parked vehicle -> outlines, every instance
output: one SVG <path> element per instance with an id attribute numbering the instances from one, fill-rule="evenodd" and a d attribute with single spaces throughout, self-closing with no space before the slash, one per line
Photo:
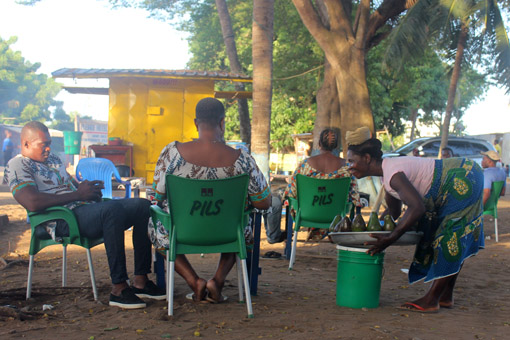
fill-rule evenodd
<path id="1" fill-rule="evenodd" d="M 483 156 L 479 153 L 491 150 L 495 151 L 495 147 L 485 140 L 471 137 L 465 137 L 449 136 L 447 146 L 452 149 L 455 157 L 463 157 L 472 159 L 481 164 Z M 409 156 L 413 156 L 413 150 L 417 148 L 421 157 L 437 158 L 441 141 L 441 137 L 425 137 L 416 139 L 392 152 L 383 154 L 383 157 Z"/>
<path id="2" fill-rule="evenodd" d="M 485 152 L 489 150 L 495 150 L 495 146 L 484 140 L 471 137 L 463 137 L 449 136 L 448 141 L 448 145 L 453 151 L 455 157 L 464 157 L 472 159 L 480 165 L 483 157 L 479 152 Z M 382 157 L 413 156 L 413 150 L 417 148 L 421 157 L 437 158 L 441 141 L 441 137 L 425 137 L 416 139 L 411 142 L 406 144 L 392 152 L 386 153 Z M 370 198 L 369 201 L 374 203 L 381 186 L 380 178 L 376 177 L 367 177 L 357 180 L 359 191 L 368 194 Z"/>

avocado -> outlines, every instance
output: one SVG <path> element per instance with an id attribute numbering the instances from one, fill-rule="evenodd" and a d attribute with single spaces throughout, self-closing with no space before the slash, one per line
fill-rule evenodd
<path id="1" fill-rule="evenodd" d="M 367 227 L 367 231 L 381 231 L 382 229 L 378 216 L 376 212 L 371 212 L 369 220 Z"/>
<path id="2" fill-rule="evenodd" d="M 341 220 L 341 215 L 336 215 L 330 225 L 329 230 L 331 232 L 336 232 L 338 231 L 339 226 L 338 226 Z M 337 230 L 335 230 L 336 228 Z"/>
<path id="3" fill-rule="evenodd" d="M 367 230 L 365 220 L 364 222 L 363 218 L 361 214 L 356 214 L 352 222 L 352 224 L 351 228 L 353 232 L 363 232 Z"/>
<path id="4" fill-rule="evenodd" d="M 393 231 L 395 227 L 395 223 L 393 217 L 389 214 L 384 217 L 384 221 L 383 230 L 386 231 Z"/>
<path id="5" fill-rule="evenodd" d="M 352 228 L 352 224 L 350 218 L 347 216 L 346 216 L 340 221 L 339 226 L 339 230 L 335 230 L 341 232 L 348 232 L 352 231 L 351 226 Z"/>

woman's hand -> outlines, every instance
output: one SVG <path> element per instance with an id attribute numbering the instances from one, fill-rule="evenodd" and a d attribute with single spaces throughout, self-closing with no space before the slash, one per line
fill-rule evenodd
<path id="1" fill-rule="evenodd" d="M 369 245 L 373 246 L 369 248 L 367 252 L 369 254 L 372 256 L 383 251 L 397 240 L 397 238 L 395 238 L 393 233 L 389 234 L 374 234 L 370 233 L 369 236 L 376 239 L 375 241 L 368 241 L 363 244 L 365 245 Z"/>

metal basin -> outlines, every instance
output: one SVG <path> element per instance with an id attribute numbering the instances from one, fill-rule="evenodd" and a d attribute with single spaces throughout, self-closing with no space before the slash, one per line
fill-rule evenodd
<path id="1" fill-rule="evenodd" d="M 388 231 L 376 231 L 374 232 L 334 232 L 327 234 L 331 237 L 332 241 L 338 245 L 345 246 L 351 246 L 361 248 L 369 248 L 369 245 L 364 245 L 364 243 L 369 241 L 373 241 L 376 239 L 369 236 L 371 234 L 388 234 L 392 232 Z M 413 245 L 417 244 L 424 233 L 420 232 L 411 231 L 405 233 L 396 241 L 391 245 L 397 245 L 402 246 Z"/>

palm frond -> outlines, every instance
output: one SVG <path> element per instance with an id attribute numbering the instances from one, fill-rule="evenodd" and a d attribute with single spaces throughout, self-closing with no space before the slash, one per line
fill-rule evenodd
<path id="1" fill-rule="evenodd" d="M 505 28 L 502 16 L 496 1 L 492 0 L 491 1 L 494 5 L 490 16 L 493 21 L 495 41 L 496 45 L 495 48 L 496 62 L 495 62 L 497 74 L 496 78 L 499 83 L 505 86 L 507 94 L 510 94 L 510 45 L 508 35 Z"/>
<path id="2" fill-rule="evenodd" d="M 383 56 L 382 66 L 394 70 L 398 70 L 402 65 L 404 60 L 410 57 L 417 57 L 423 54 L 428 44 L 427 43 L 430 31 L 430 26 L 429 24 L 432 20 L 434 11 L 437 8 L 438 0 L 418 0 L 407 12 L 402 18 L 399 24 L 390 34 L 388 38 L 388 45 Z"/>

